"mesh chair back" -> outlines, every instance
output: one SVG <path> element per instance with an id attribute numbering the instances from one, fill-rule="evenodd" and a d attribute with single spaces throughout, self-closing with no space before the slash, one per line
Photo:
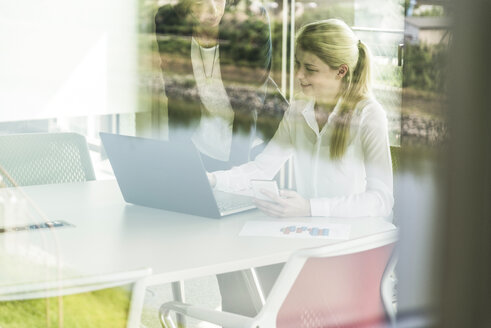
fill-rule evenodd
<path id="1" fill-rule="evenodd" d="M 0 137 L 0 164 L 14 180 L 20 186 L 84 181 L 95 180 L 95 176 L 86 141 L 83 136 L 75 133 L 34 133 L 30 134 L 5 135 Z M 6 186 L 12 186 L 12 183 L 0 173 Z"/>
<path id="2" fill-rule="evenodd" d="M 276 319 L 277 327 L 314 328 L 328 328 L 332 327 L 343 328 L 361 328 L 388 327 L 387 320 L 381 294 L 381 282 L 387 264 L 392 252 L 394 244 L 389 244 L 384 246 L 351 254 L 320 258 L 309 258 L 305 263 L 280 309 Z"/>

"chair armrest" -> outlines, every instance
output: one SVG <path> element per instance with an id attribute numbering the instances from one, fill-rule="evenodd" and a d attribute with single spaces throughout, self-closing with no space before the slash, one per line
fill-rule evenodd
<path id="1" fill-rule="evenodd" d="M 390 321 L 392 326 L 395 326 L 396 318 L 396 309 L 394 305 L 394 299 L 396 290 L 397 278 L 395 275 L 395 268 L 398 261 L 398 257 L 397 250 L 395 250 L 388 262 L 387 266 L 382 278 L 381 289 L 381 295 L 385 310 L 388 317 Z"/>
<path id="2" fill-rule="evenodd" d="M 84 293 L 97 290 L 111 288 L 128 284 L 135 283 L 144 278 L 152 273 L 151 268 L 145 268 L 124 272 L 119 272 L 100 275 L 94 275 L 86 276 L 34 283 L 11 285 L 13 286 L 0 287 L 0 302 L 5 301 L 9 301 L 40 298 L 61 296 Z"/>
<path id="3" fill-rule="evenodd" d="M 162 322 L 163 327 L 169 327 L 176 328 L 175 324 L 171 321 L 170 314 L 171 311 L 200 320 L 206 321 L 226 328 L 251 328 L 255 322 L 254 318 L 246 317 L 241 315 L 213 310 L 178 302 L 169 302 L 163 304 L 159 309 L 161 324 Z"/>

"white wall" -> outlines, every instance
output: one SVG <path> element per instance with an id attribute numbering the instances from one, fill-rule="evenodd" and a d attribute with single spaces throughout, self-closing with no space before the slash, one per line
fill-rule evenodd
<path id="1" fill-rule="evenodd" d="M 136 108 L 137 86 L 137 44 L 136 39 L 137 1 L 107 0 L 0 0 L 0 121 L 9 121 L 68 116 L 82 116 L 99 114 L 135 112 Z"/>

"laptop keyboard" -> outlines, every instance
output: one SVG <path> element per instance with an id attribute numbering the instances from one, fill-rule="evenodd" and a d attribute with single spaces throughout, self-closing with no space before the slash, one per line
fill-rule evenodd
<path id="1" fill-rule="evenodd" d="M 251 197 L 234 194 L 224 192 L 220 191 L 214 191 L 214 195 L 220 212 L 223 213 L 232 212 L 237 210 L 253 208 L 255 207 Z"/>

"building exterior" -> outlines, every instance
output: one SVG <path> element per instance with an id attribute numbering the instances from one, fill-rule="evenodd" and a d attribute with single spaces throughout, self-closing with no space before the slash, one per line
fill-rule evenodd
<path id="1" fill-rule="evenodd" d="M 422 17 L 406 17 L 405 21 L 406 25 L 405 30 L 405 39 L 407 43 L 416 44 L 421 43 L 430 45 L 442 43 L 448 43 L 449 34 L 448 31 L 450 24 L 448 17 L 428 17 L 424 16 Z"/>

